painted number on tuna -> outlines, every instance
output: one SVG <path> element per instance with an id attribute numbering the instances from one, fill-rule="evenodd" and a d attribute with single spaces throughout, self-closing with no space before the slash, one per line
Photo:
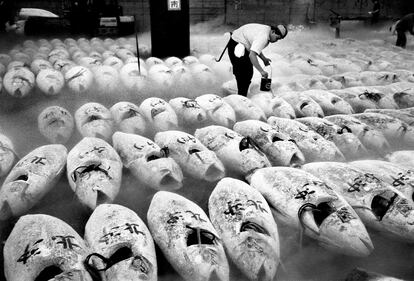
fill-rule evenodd
<path id="1" fill-rule="evenodd" d="M 240 216 L 244 210 L 245 210 L 250 207 L 254 207 L 257 210 L 263 213 L 267 213 L 267 212 L 262 206 L 263 202 L 259 200 L 250 200 L 250 199 L 243 201 L 239 199 L 235 199 L 237 200 L 227 202 L 227 209 L 223 213 L 227 216 Z"/>
<path id="2" fill-rule="evenodd" d="M 24 264 L 26 264 L 29 258 L 33 256 L 37 255 L 41 253 L 41 250 L 36 246 L 44 240 L 42 239 L 40 239 L 35 242 L 34 242 L 32 246 L 30 248 L 30 244 L 27 244 L 25 248 L 24 252 L 19 258 L 17 261 L 17 262 L 21 262 Z"/>
<path id="3" fill-rule="evenodd" d="M 66 236 L 60 235 L 56 235 L 58 236 L 53 236 L 52 239 L 53 241 L 57 240 L 56 244 L 61 244 L 63 247 L 63 249 L 69 249 L 73 250 L 75 248 L 73 247 L 81 248 L 78 244 L 74 243 L 76 242 L 75 237 L 70 235 Z"/>
<path id="4" fill-rule="evenodd" d="M 360 192 L 362 187 L 365 191 L 369 191 L 371 188 L 366 184 L 371 183 L 378 183 L 379 181 L 380 180 L 373 175 L 373 174 L 368 173 L 364 174 L 364 175 L 356 177 L 350 185 L 349 183 L 347 184 L 351 187 L 348 188 L 348 192 Z"/>
<path id="5" fill-rule="evenodd" d="M 167 221 L 168 224 L 176 224 L 179 220 L 183 218 L 183 215 L 181 211 L 176 211 L 178 212 L 171 213 L 169 214 L 169 218 Z M 207 221 L 202 218 L 201 219 L 201 214 L 193 212 L 189 210 L 185 210 L 184 214 L 190 214 L 190 218 L 197 220 L 195 221 L 205 222 Z"/>
<path id="6" fill-rule="evenodd" d="M 397 177 L 396 178 L 392 176 L 391 177 L 393 180 L 392 185 L 395 187 L 402 186 L 400 185 L 404 185 L 409 181 L 413 174 L 413 171 L 409 170 L 405 173 L 401 173 L 403 172 L 398 173 Z"/>
<path id="7" fill-rule="evenodd" d="M 101 237 L 100 236 L 99 242 L 102 243 L 109 244 L 116 240 L 121 236 L 122 232 L 127 232 L 127 230 L 130 234 L 143 235 L 145 238 L 145 233 L 139 230 L 139 225 L 134 223 L 125 223 L 125 224 L 117 226 L 111 228 L 110 231 Z"/>

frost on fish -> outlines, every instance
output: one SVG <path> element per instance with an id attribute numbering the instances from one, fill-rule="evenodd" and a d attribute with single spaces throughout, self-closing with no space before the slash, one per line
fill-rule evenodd
<path id="1" fill-rule="evenodd" d="M 283 118 L 273 117 L 268 118 L 268 123 L 273 126 L 278 130 L 290 136 L 296 143 L 299 148 L 303 153 L 305 157 L 306 162 L 321 161 L 344 161 L 345 159 L 344 155 L 340 151 L 333 142 L 329 141 L 325 139 L 319 134 L 312 130 L 307 126 L 297 121 Z"/>
<path id="2" fill-rule="evenodd" d="M 180 275 L 187 281 L 208 281 L 212 280 L 225 281 L 229 281 L 229 267 L 223 246 L 223 242 L 220 236 L 216 231 L 206 214 L 198 205 L 182 196 L 174 193 L 163 191 L 159 191 L 154 196 L 149 207 L 147 215 L 148 222 L 148 226 L 155 241 L 169 262 Z"/>
<path id="3" fill-rule="evenodd" d="M 296 144 L 297 143 L 286 134 L 279 131 L 274 127 L 264 122 L 256 120 L 245 120 L 247 121 L 237 122 L 232 129 L 245 137 L 251 137 L 259 148 L 259 149 L 265 153 L 268 159 L 273 166 L 281 166 L 302 165 L 305 161 L 305 157 Z"/>
<path id="4" fill-rule="evenodd" d="M 148 125 L 155 133 L 170 130 L 174 130 L 178 128 L 178 120 L 177 115 L 174 110 L 169 104 L 169 103 L 164 100 L 160 98 L 153 97 L 146 99 L 141 103 L 139 107 L 141 111 L 145 117 Z"/>
<path id="5" fill-rule="evenodd" d="M 324 113 L 320 105 L 316 101 L 309 97 L 298 92 L 284 92 L 280 97 L 287 101 L 294 108 L 296 117 L 317 117 L 324 118 Z"/>
<path id="6" fill-rule="evenodd" d="M 156 190 L 175 190 L 182 187 L 183 175 L 181 169 L 174 159 L 169 157 L 169 148 L 165 147 L 161 148 L 155 143 L 149 139 L 138 135 L 116 132 L 113 136 L 113 146 L 120 156 L 124 166 L 129 169 L 136 178 L 142 183 Z"/>
<path id="7" fill-rule="evenodd" d="M 266 200 L 260 193 L 244 182 L 231 178 L 222 178 L 217 184 L 210 196 L 208 204 L 209 212 L 212 223 L 222 239 L 226 252 L 229 257 L 242 273 L 250 280 L 273 280 L 275 276 L 280 259 L 280 251 L 278 229 Z"/>
<path id="8" fill-rule="evenodd" d="M 65 73 L 65 81 L 68 88 L 72 91 L 76 93 L 80 94 L 84 93 L 88 91 L 92 85 L 93 81 L 93 73 L 87 68 L 83 66 L 74 66 Z"/>
<path id="9" fill-rule="evenodd" d="M 154 241 L 147 227 L 140 217 L 133 211 L 120 205 L 112 204 L 102 204 L 96 208 L 88 220 L 85 227 L 85 241 L 87 242 L 92 253 L 86 261 L 89 266 L 95 270 L 102 269 L 106 269 L 99 272 L 103 280 L 114 281 L 136 281 L 140 280 L 153 281 L 157 281 L 157 264 Z"/>
<path id="10" fill-rule="evenodd" d="M 362 122 L 356 118 L 349 115 L 334 115 L 330 116 L 326 116 L 325 119 L 343 128 L 347 128 L 351 132 L 358 137 L 361 142 L 369 151 L 382 156 L 387 154 L 391 149 L 390 145 L 382 132 L 367 124 Z"/>
<path id="11" fill-rule="evenodd" d="M 184 132 L 178 131 L 168 131 L 164 132 L 160 132 L 155 135 L 154 140 L 160 147 L 168 147 L 170 155 L 180 166 L 183 172 L 191 177 L 208 181 L 215 181 L 224 177 L 225 173 L 225 169 L 222 163 L 214 152 L 208 149 L 196 138 L 194 136 Z"/>
<path id="12" fill-rule="evenodd" d="M 220 126 L 213 125 L 196 130 L 195 137 L 201 141 L 207 148 L 215 152 L 218 157 L 222 162 L 228 172 L 233 172 L 239 176 L 248 177 L 257 169 L 265 167 L 272 166 L 266 156 L 255 143 L 252 138 L 243 136 L 228 128 Z"/>
<path id="13" fill-rule="evenodd" d="M 308 90 L 302 92 L 303 95 L 311 97 L 314 100 L 320 105 L 325 115 L 325 116 L 337 114 L 350 114 L 354 113 L 354 112 L 350 104 L 340 97 L 328 91 L 322 90 Z"/>
<path id="14" fill-rule="evenodd" d="M 279 96 L 275 96 L 270 93 L 259 93 L 254 95 L 249 99 L 254 103 L 262 109 L 266 116 L 266 118 L 273 116 L 284 118 L 292 119 L 296 118 L 295 110 L 288 102 Z"/>
<path id="15" fill-rule="evenodd" d="M 233 108 L 219 96 L 214 94 L 205 94 L 200 96 L 195 99 L 200 106 L 206 111 L 210 122 L 214 123 L 212 124 L 223 126 L 231 129 L 236 121 L 236 114 Z"/>
<path id="16" fill-rule="evenodd" d="M 394 117 L 379 113 L 373 113 L 365 112 L 367 113 L 354 114 L 352 116 L 382 132 L 387 139 L 391 146 L 395 148 L 414 148 L 414 128 L 410 126 L 406 123 Z"/>
<path id="17" fill-rule="evenodd" d="M 402 150 L 398 151 L 395 151 L 386 156 L 386 160 L 399 165 L 410 169 L 414 169 L 414 150 Z"/>
<path id="18" fill-rule="evenodd" d="M 119 191 L 122 177 L 122 163 L 120 157 L 110 145 L 102 139 L 89 137 L 85 137 L 77 144 L 71 150 L 68 155 L 67 162 L 67 178 L 72 189 L 81 203 L 93 209 L 100 204 L 113 202 Z"/>
<path id="19" fill-rule="evenodd" d="M 67 151 L 66 147 L 60 144 L 52 144 L 38 147 L 30 152 L 17 162 L 15 166 L 13 167 L 4 181 L 0 191 L 0 220 L 5 220 L 11 217 L 19 216 L 24 214 L 37 204 L 54 186 L 63 173 L 65 167 L 67 155 Z"/>
<path id="20" fill-rule="evenodd" d="M 223 100 L 229 104 L 234 110 L 236 114 L 236 121 L 251 120 L 257 120 L 266 121 L 266 116 L 262 109 L 246 97 L 239 95 L 230 95 L 223 98 Z"/>
<path id="21" fill-rule="evenodd" d="M 146 121 L 144 116 L 138 106 L 130 102 L 121 101 L 113 105 L 110 109 L 115 122 L 116 127 L 122 132 L 127 133 L 142 135 L 146 134 L 147 128 Z"/>
<path id="22" fill-rule="evenodd" d="M 285 167 L 272 167 L 259 170 L 253 175 L 250 181 L 251 186 L 258 190 L 265 198 L 269 205 L 277 222 L 294 229 L 303 230 L 305 234 L 318 241 L 321 246 L 335 252 L 352 256 L 367 256 L 373 251 L 373 245 L 364 225 L 350 205 L 326 183 L 320 179 L 302 170 Z"/>
<path id="23" fill-rule="evenodd" d="M 170 99 L 169 103 L 176 113 L 178 118 L 178 125 L 185 130 L 189 131 L 189 134 L 193 132 L 195 128 L 203 127 L 208 124 L 208 119 L 206 111 L 200 106 L 196 100 L 183 97 L 176 97 L 178 98 Z"/>
<path id="24" fill-rule="evenodd" d="M 367 173 L 351 164 L 335 162 L 316 162 L 303 165 L 303 169 L 315 175 L 332 187 L 337 192 L 342 195 L 354 209 L 367 228 L 377 231 L 393 239 L 410 243 L 414 243 L 414 203 L 402 193 L 390 184 L 380 179 L 371 173 Z"/>
<path id="25" fill-rule="evenodd" d="M 7 281 L 38 280 L 45 280 L 56 281 L 60 280 L 77 281 L 92 281 L 91 277 L 85 268 L 83 262 L 89 250 L 84 241 L 74 229 L 63 221 L 55 217 L 40 214 L 22 216 L 15 225 L 4 246 L 4 270 Z"/>
<path id="26" fill-rule="evenodd" d="M 84 137 L 93 137 L 100 138 L 106 141 L 110 140 L 113 133 L 114 121 L 111 112 L 106 107 L 99 103 L 91 102 L 90 103 L 86 103 L 76 110 L 75 114 L 75 118 L 76 126 L 80 134 Z"/>
<path id="27" fill-rule="evenodd" d="M 73 118 L 70 112 L 64 108 L 59 106 L 51 106 L 46 108 L 39 114 L 38 119 L 38 128 L 41 134 L 51 143 L 59 143 L 64 144 L 69 140 L 72 135 L 75 123 Z"/>
<path id="28" fill-rule="evenodd" d="M 327 140 L 332 141 L 339 149 L 347 159 L 356 159 L 360 158 L 367 157 L 369 154 L 364 145 L 360 141 L 352 132 L 349 128 L 345 126 L 341 127 L 325 119 L 314 117 L 304 117 L 304 118 L 295 119 L 304 124 L 322 136 Z"/>
<path id="29" fill-rule="evenodd" d="M 7 71 L 3 78 L 3 86 L 7 93 L 15 97 L 21 98 L 27 96 L 31 92 L 35 85 L 35 76 L 30 70 L 25 67 L 20 67 L 22 68 L 18 68 L 12 69 Z"/>

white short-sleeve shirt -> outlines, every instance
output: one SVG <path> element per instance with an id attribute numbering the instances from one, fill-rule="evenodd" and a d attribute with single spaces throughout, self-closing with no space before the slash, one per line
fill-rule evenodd
<path id="1" fill-rule="evenodd" d="M 249 51 L 253 51 L 260 54 L 265 47 L 269 44 L 270 26 L 261 24 L 254 23 L 250 23 L 242 26 L 235 30 L 232 35 L 232 39 L 237 42 L 243 44 L 245 48 Z"/>

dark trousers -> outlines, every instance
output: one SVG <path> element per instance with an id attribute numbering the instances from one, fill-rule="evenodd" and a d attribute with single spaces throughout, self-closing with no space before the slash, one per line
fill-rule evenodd
<path id="1" fill-rule="evenodd" d="M 397 31 L 397 37 L 396 46 L 398 46 L 404 48 L 406 47 L 407 38 L 406 37 L 405 31 L 401 30 L 397 30 L 399 29 L 395 30 Z"/>
<path id="2" fill-rule="evenodd" d="M 235 76 L 237 82 L 238 94 L 243 96 L 247 96 L 248 91 L 253 75 L 253 66 L 250 60 L 249 56 L 249 52 L 245 49 L 245 55 L 239 58 L 234 55 L 234 49 L 238 43 L 231 38 L 228 44 L 228 54 L 231 62 L 233 66 L 233 73 Z"/>

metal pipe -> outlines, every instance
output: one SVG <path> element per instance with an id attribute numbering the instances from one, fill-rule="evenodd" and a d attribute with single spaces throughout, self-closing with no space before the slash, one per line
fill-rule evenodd
<path id="1" fill-rule="evenodd" d="M 140 66 L 140 58 L 139 45 L 138 40 L 137 27 L 136 20 L 136 16 L 134 13 L 134 27 L 136 43 L 137 54 L 138 70 L 139 75 L 141 75 Z"/>

